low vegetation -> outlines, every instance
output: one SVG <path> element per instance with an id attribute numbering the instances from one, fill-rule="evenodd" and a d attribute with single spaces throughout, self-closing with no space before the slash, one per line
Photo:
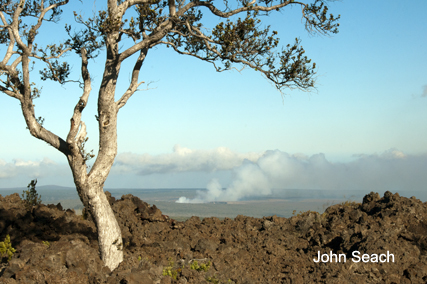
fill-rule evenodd
<path id="1" fill-rule="evenodd" d="M 2 257 L 4 256 L 8 257 L 8 261 L 10 261 L 13 255 L 16 251 L 14 247 L 13 249 L 10 239 L 10 237 L 8 234 L 3 242 L 0 242 L 0 254 Z"/>
<path id="2" fill-rule="evenodd" d="M 182 267 L 176 266 L 172 258 L 169 258 L 169 261 L 167 266 L 163 268 L 162 276 L 170 276 L 172 279 L 177 280 L 178 276 L 180 276 L 182 271 L 185 267 L 185 265 L 182 265 Z M 212 264 L 211 261 L 209 261 L 205 263 L 201 263 L 199 264 L 198 260 L 193 260 L 190 265 L 189 269 L 194 270 L 200 272 L 208 272 Z M 219 284 L 220 283 L 218 279 L 214 276 L 206 277 L 206 281 L 213 283 Z"/>
<path id="3" fill-rule="evenodd" d="M 169 276 L 175 280 L 176 280 L 179 272 L 181 272 L 181 268 L 174 268 L 175 263 L 172 260 L 172 258 L 169 258 L 169 261 L 168 266 L 164 267 L 163 270 L 162 275 L 165 276 Z"/>
<path id="4" fill-rule="evenodd" d="M 199 265 L 198 262 L 199 261 L 194 260 L 191 264 L 190 269 L 192 269 L 200 272 L 201 271 L 205 271 L 206 273 L 209 269 L 211 265 L 211 263 L 209 260 L 206 264 L 204 263 L 203 263 Z"/>

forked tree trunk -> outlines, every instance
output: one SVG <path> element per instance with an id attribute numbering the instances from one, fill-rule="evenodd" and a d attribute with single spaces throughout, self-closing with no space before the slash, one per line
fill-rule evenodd
<path id="1" fill-rule="evenodd" d="M 117 54 L 118 49 L 117 44 L 117 39 L 108 40 L 114 44 L 107 44 L 107 60 L 101 85 L 98 97 L 98 116 L 99 138 L 99 148 L 98 155 L 89 173 L 83 179 L 83 192 L 87 194 L 88 206 L 97 228 L 99 247 L 101 257 L 107 267 L 114 271 L 123 260 L 123 247 L 121 231 L 115 216 L 103 190 L 103 186 L 113 165 L 117 152 L 117 121 L 118 107 L 115 101 L 115 92 L 116 84 L 120 68 L 120 62 L 117 61 Z"/>

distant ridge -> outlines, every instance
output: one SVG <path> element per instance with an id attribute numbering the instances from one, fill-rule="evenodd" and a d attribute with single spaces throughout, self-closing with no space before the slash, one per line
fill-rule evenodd
<path id="1" fill-rule="evenodd" d="M 71 190 L 75 190 L 75 187 L 68 187 L 53 185 L 45 185 L 41 186 L 36 186 L 36 188 L 37 190 L 42 189 L 42 190 L 57 189 Z M 0 187 L 0 191 L 3 190 L 22 190 L 28 188 L 25 186 L 21 186 L 23 187 L 14 187 L 4 188 Z"/>
<path id="2" fill-rule="evenodd" d="M 352 200 L 361 202 L 364 196 L 372 191 L 377 192 L 382 196 L 385 191 L 376 191 L 371 189 L 347 191 L 348 190 L 329 190 L 307 189 L 273 189 L 273 194 L 260 197 L 253 197 L 246 198 L 240 201 L 257 200 L 280 199 L 304 200 L 309 199 L 347 200 Z M 120 198 L 124 194 L 132 194 L 137 196 L 141 194 L 147 196 L 169 194 L 180 197 L 188 194 L 194 196 L 197 190 L 204 191 L 204 188 L 105 188 L 104 191 L 109 191 L 112 195 Z M 77 192 L 75 187 L 70 187 L 54 185 L 45 185 L 36 187 L 37 192 L 42 195 L 42 200 L 50 200 L 79 199 Z M 409 197 L 414 196 L 423 202 L 427 202 L 427 191 L 401 190 L 397 192 L 402 196 Z M 13 193 L 21 194 L 28 187 L 0 188 L 0 195 L 9 195 Z M 396 191 L 390 190 L 394 193 Z"/>

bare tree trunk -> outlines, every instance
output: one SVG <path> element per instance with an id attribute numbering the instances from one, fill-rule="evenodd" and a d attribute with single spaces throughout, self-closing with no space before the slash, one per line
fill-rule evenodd
<path id="1" fill-rule="evenodd" d="M 86 166 L 81 156 L 68 156 L 69 163 L 73 173 L 74 180 L 78 194 L 84 206 L 94 221 L 97 231 L 100 256 L 106 266 L 112 271 L 118 267 L 123 260 L 123 247 L 121 230 L 119 226 L 113 211 L 103 190 L 103 186 L 105 179 L 101 176 L 95 174 L 92 176 L 86 174 Z M 98 166 L 98 169 L 107 174 L 112 167 L 113 161 L 109 163 L 104 163 L 102 166 Z"/>
<path id="2" fill-rule="evenodd" d="M 97 231 L 100 256 L 106 266 L 112 271 L 123 261 L 123 247 L 121 230 L 119 226 L 113 211 L 105 194 L 102 187 L 98 184 L 104 184 L 97 181 L 90 183 L 85 179 L 86 176 L 79 176 L 84 178 L 83 179 L 79 179 L 73 170 L 77 192 L 84 206 L 94 221 Z"/>
<path id="3" fill-rule="evenodd" d="M 91 185 L 87 185 L 80 191 L 87 195 L 87 197 L 89 204 L 89 209 L 94 221 L 97 231 L 100 255 L 106 266 L 113 270 L 123 261 L 123 247 L 121 231 L 113 211 L 102 188 L 94 184 Z"/>

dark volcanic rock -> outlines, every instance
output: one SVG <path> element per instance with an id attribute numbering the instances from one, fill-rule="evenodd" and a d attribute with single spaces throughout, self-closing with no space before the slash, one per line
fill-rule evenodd
<path id="1" fill-rule="evenodd" d="M 93 223 L 75 215 L 72 210 L 64 211 L 60 205 L 40 205 L 28 210 L 23 205 L 18 194 L 0 198 L 0 241 L 9 233 L 13 245 L 17 251 L 10 262 L 3 258 L 3 268 L 0 273 L 0 283 L 192 283 L 427 283 L 427 205 L 414 198 L 406 198 L 386 191 L 382 199 L 376 192 L 365 196 L 362 203 L 348 202 L 331 206 L 322 214 L 309 211 L 290 218 L 271 217 L 257 218 L 239 216 L 234 219 L 204 218 L 193 217 L 183 223 L 167 218 L 154 205 L 150 206 L 133 195 L 125 195 L 118 201 L 106 193 L 122 229 L 125 259 L 115 271 L 111 272 L 102 263 L 99 257 L 96 229 Z M 394 262 L 375 262 L 356 262 L 355 251 L 369 255 L 370 260 L 375 260 L 375 254 L 393 254 Z M 340 256 L 341 262 L 315 262 L 319 253 Z"/>

